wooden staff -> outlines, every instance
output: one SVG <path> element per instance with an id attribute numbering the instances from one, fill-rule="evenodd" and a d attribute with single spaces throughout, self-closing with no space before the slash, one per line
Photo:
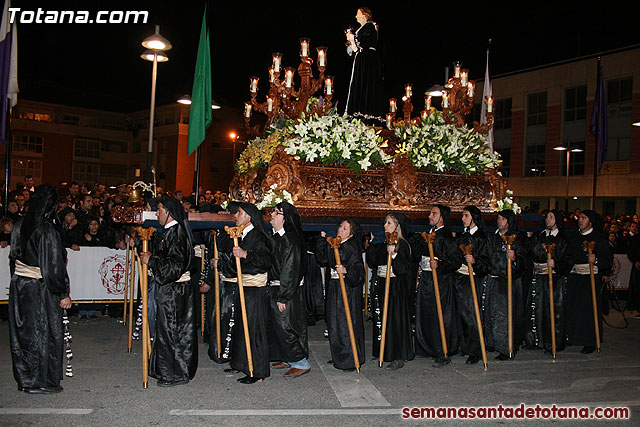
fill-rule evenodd
<path id="1" fill-rule="evenodd" d="M 129 305 L 128 309 L 129 313 L 128 342 L 128 353 L 132 353 L 132 340 L 133 324 L 134 322 L 133 317 L 134 305 L 133 300 L 134 302 L 135 279 L 135 271 L 136 271 L 134 259 L 135 255 L 133 248 L 130 251 L 131 258 L 129 263 L 130 267 L 129 290 Z M 130 242 L 130 245 L 133 246 L 133 242 Z M 138 274 L 140 275 L 140 270 L 138 270 Z"/>
<path id="2" fill-rule="evenodd" d="M 471 263 L 467 261 L 467 265 L 469 272 L 469 276 L 473 299 L 477 326 L 485 372 L 488 368 L 488 364 L 484 336 L 478 301 L 475 281 L 473 267 Z M 459 246 L 465 256 L 473 254 L 473 244 L 469 243 L 468 245 L 460 244 Z"/>
<path id="3" fill-rule="evenodd" d="M 383 307 L 383 312 L 381 336 L 379 355 L 379 367 L 383 367 L 383 362 L 386 338 L 386 333 L 388 314 L 388 304 L 390 289 L 390 281 L 392 266 L 391 268 L 392 258 L 392 254 L 387 251 L 386 277 L 385 278 L 385 293 Z M 386 245 L 395 245 L 397 242 L 398 233 L 396 231 L 392 233 L 385 233 L 386 241 Z"/>
<path id="4" fill-rule="evenodd" d="M 368 264 L 365 261 L 365 291 L 364 300 L 365 308 L 364 306 L 365 317 L 368 317 L 369 313 L 368 309 L 369 291 L 369 278 L 368 274 L 369 268 Z"/>
<path id="5" fill-rule="evenodd" d="M 123 295 L 123 326 L 127 326 L 127 319 L 128 297 L 127 292 L 128 294 L 129 280 L 129 270 L 131 267 L 129 264 L 129 260 L 130 246 L 127 241 L 126 247 L 125 268 L 125 283 Z"/>
<path id="6" fill-rule="evenodd" d="M 342 274 L 338 273 L 343 302 L 352 350 L 356 372 L 360 373 L 360 364 L 356 345 L 354 332 L 351 317 L 345 282 Z M 341 240 L 340 236 L 335 238 L 327 237 L 327 241 L 332 249 L 334 250 L 334 254 L 336 266 L 341 265 L 339 250 Z"/>
<path id="7" fill-rule="evenodd" d="M 507 257 L 507 271 L 508 287 L 507 291 L 508 295 L 508 338 L 509 358 L 512 358 L 513 352 L 513 297 L 512 274 L 512 260 Z M 511 250 L 511 247 L 515 240 L 517 235 L 503 235 L 501 236 L 503 240 L 507 246 L 507 250 Z"/>
<path id="8" fill-rule="evenodd" d="M 553 269 L 550 267 L 548 267 L 548 284 L 549 290 L 550 312 L 552 340 L 552 355 L 554 360 L 556 357 L 556 339 L 555 316 L 554 298 L 553 277 Z M 556 247 L 556 243 L 550 244 L 541 243 L 541 244 L 547 255 L 547 260 L 552 260 L 552 255 Z"/>
<path id="9" fill-rule="evenodd" d="M 253 362 L 250 341 L 247 319 L 245 300 L 241 267 L 241 261 L 239 257 L 235 257 L 237 274 L 238 288 L 240 299 L 245 342 L 249 372 L 249 376 L 253 378 Z M 225 226 L 225 230 L 233 240 L 234 246 L 238 246 L 238 239 L 241 235 L 246 225 L 234 227 Z"/>
<path id="10" fill-rule="evenodd" d="M 142 310 L 142 335 L 143 333 L 142 348 L 143 378 L 143 388 L 148 389 L 148 384 L 149 352 L 148 342 L 150 341 L 148 325 L 148 267 L 145 263 L 140 266 L 139 272 L 141 288 L 142 302 L 143 307 Z M 148 243 L 154 231 L 154 228 L 144 228 L 139 226 L 134 229 L 142 241 L 142 248 L 143 252 L 148 252 Z"/>
<path id="11" fill-rule="evenodd" d="M 598 352 L 600 352 L 600 335 L 598 317 L 597 300 L 596 293 L 595 280 L 594 267 L 593 263 L 589 262 L 591 284 L 592 300 L 594 320 L 595 333 L 596 339 L 596 347 Z M 595 248 L 595 241 L 584 241 L 583 244 L 587 249 L 589 254 L 592 255 Z"/>
<path id="12" fill-rule="evenodd" d="M 147 321 L 146 325 L 143 323 L 142 327 L 145 327 L 147 331 L 147 339 L 142 341 L 146 342 L 148 352 L 149 356 L 151 352 L 151 342 L 150 340 L 149 325 Z M 139 271 L 142 271 L 142 266 L 140 258 L 138 257 L 136 252 L 135 256 Z M 141 275 L 139 275 L 139 276 L 139 281 L 143 280 Z M 140 289 L 142 289 L 142 283 L 140 283 Z M 143 336 L 144 338 L 144 333 Z"/>
<path id="13" fill-rule="evenodd" d="M 205 326 L 205 297 L 204 293 L 201 293 L 201 336 L 204 336 Z M 205 248 L 204 244 L 201 244 L 201 264 L 200 285 L 205 283 L 204 273 L 205 274 L 204 267 L 205 269 Z"/>
<path id="14" fill-rule="evenodd" d="M 217 265 L 214 269 L 214 292 L 215 316 L 216 336 L 217 352 L 217 356 L 220 360 L 221 356 L 221 332 L 220 309 L 220 298 L 219 275 Z M 213 230 L 212 232 L 214 235 L 214 258 L 218 260 L 219 256 L 217 246 L 217 230 Z"/>
<path id="15" fill-rule="evenodd" d="M 440 295 L 437 273 L 436 270 L 432 270 L 432 275 L 434 287 L 437 311 L 444 358 L 448 358 L 448 351 L 443 316 Z M 428 246 L 430 261 L 434 261 L 435 257 L 434 255 L 433 244 L 436 236 L 435 232 L 430 233 L 422 232 L 421 234 Z"/>

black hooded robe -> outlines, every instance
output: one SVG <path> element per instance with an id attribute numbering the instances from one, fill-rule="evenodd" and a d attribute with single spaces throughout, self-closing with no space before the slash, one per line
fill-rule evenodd
<path id="1" fill-rule="evenodd" d="M 334 366 L 339 369 L 353 369 L 355 366 L 339 279 L 337 273 L 333 274 L 336 265 L 334 251 L 324 239 L 318 238 L 315 245 L 315 254 L 319 264 L 327 266 L 325 296 L 325 320 L 329 336 L 329 341 L 332 359 Z M 341 263 L 347 269 L 344 278 L 351 318 L 359 361 L 361 365 L 365 362 L 365 351 L 364 328 L 362 312 L 362 292 L 364 280 L 364 265 L 361 251 L 356 238 L 352 237 L 341 243 L 339 250 Z"/>
<path id="2" fill-rule="evenodd" d="M 276 233 L 272 236 L 273 260 L 269 276 L 270 283 L 269 292 L 270 299 L 269 330 L 270 359 L 273 361 L 296 362 L 308 357 L 307 316 L 304 294 L 304 288 L 301 284 L 306 267 L 306 254 L 300 241 L 300 237 L 295 232 L 287 231 L 283 235 Z M 286 309 L 280 313 L 277 302 L 286 304 Z"/>
<path id="3" fill-rule="evenodd" d="M 555 322 L 556 350 L 561 352 L 565 347 L 566 328 L 565 313 L 567 277 L 572 266 L 572 262 L 568 249 L 568 240 L 565 234 L 560 230 L 556 236 L 551 235 L 547 236 L 547 230 L 544 230 L 532 238 L 527 253 L 534 264 L 534 274 L 529 288 L 527 302 L 525 309 L 525 342 L 527 346 L 541 348 L 552 352 L 549 287 L 548 272 L 539 273 L 536 269 L 535 265 L 543 265 L 547 263 L 547 254 L 541 244 L 557 244 L 552 256 L 555 263 L 553 278 L 554 316 Z"/>
<path id="4" fill-rule="evenodd" d="M 159 380 L 174 382 L 194 379 L 197 368 L 198 360 L 197 333 L 195 323 L 195 296 L 194 287 L 190 280 L 184 280 L 184 274 L 190 271 L 193 254 L 192 241 L 183 221 L 165 229 L 156 251 L 149 259 L 148 263 L 157 285 L 157 300 L 156 329 L 150 361 L 149 375 Z"/>
<path id="5" fill-rule="evenodd" d="M 445 226 L 435 231 L 436 237 L 433 244 L 434 255 L 438 260 L 437 272 L 444 327 L 448 353 L 447 357 L 457 353 L 460 345 L 460 328 L 455 303 L 455 273 L 460 267 L 463 261 L 462 254 L 450 232 Z M 444 358 L 436 301 L 435 291 L 432 272 L 423 267 L 429 265 L 429 257 L 428 246 L 423 238 L 418 247 L 423 258 L 423 266 L 420 275 L 416 307 L 416 329 L 415 334 L 416 354 L 427 357 L 438 358 Z"/>
<path id="6" fill-rule="evenodd" d="M 346 113 L 351 114 L 358 113 L 375 116 L 380 116 L 384 115 L 383 98 L 382 67 L 379 54 L 376 50 L 376 46 L 378 38 L 378 33 L 376 25 L 372 22 L 367 22 L 357 30 L 355 34 L 356 42 L 359 47 L 355 54 L 353 63 L 346 108 Z"/>
<path id="7" fill-rule="evenodd" d="M 411 316 L 411 300 L 410 296 L 411 288 L 415 288 L 415 278 L 412 274 L 412 265 L 410 244 L 402 238 L 397 245 L 397 254 L 392 260 L 391 266 L 394 277 L 390 277 L 388 312 L 383 363 L 397 360 L 406 361 L 413 360 L 415 356 L 412 339 Z M 384 306 L 386 274 L 382 277 L 376 273 L 380 266 L 386 266 L 387 260 L 387 243 L 378 243 L 370 246 L 367 250 L 367 262 L 376 276 L 371 298 L 372 302 L 372 323 L 373 329 L 372 352 L 374 359 L 379 357 Z"/>
<path id="8" fill-rule="evenodd" d="M 8 312 L 11 350 L 14 377 L 20 388 L 38 388 L 59 385 L 63 375 L 63 326 L 62 319 L 63 311 L 59 302 L 68 296 L 69 279 L 67 274 L 65 261 L 66 254 L 59 231 L 47 217 L 47 207 L 50 201 L 53 213 L 57 204 L 57 196 L 54 189 L 50 186 L 49 200 L 43 202 L 34 194 L 30 208 L 32 214 L 39 210 L 43 215 L 25 227 L 25 222 L 29 215 L 18 220 L 15 225 L 12 233 L 10 258 L 12 269 L 12 277 L 10 285 Z M 15 262 L 20 262 L 28 266 L 39 267 L 42 279 L 30 278 L 15 272 Z M 42 202 L 42 206 L 35 205 Z"/>

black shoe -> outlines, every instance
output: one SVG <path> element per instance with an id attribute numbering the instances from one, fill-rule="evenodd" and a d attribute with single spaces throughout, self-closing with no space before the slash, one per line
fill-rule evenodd
<path id="1" fill-rule="evenodd" d="M 28 394 L 47 394 L 51 393 L 44 388 L 45 387 L 37 387 L 35 388 L 22 388 L 21 392 L 22 391 Z"/>
<path id="2" fill-rule="evenodd" d="M 593 346 L 585 346 L 581 351 L 582 354 L 590 354 L 594 352 L 596 348 Z"/>
<path id="3" fill-rule="evenodd" d="M 223 371 L 226 373 L 237 374 L 235 373 L 240 373 L 241 371 L 231 368 L 225 368 Z"/>
<path id="4" fill-rule="evenodd" d="M 501 361 L 505 361 L 510 359 L 508 355 L 501 353 L 499 353 L 499 355 L 495 357 L 495 360 Z"/>
<path id="5" fill-rule="evenodd" d="M 262 382 L 264 378 L 254 377 L 247 376 L 237 379 L 237 381 L 243 384 L 253 384 L 257 382 Z"/>
<path id="6" fill-rule="evenodd" d="M 328 360 L 327 363 L 329 364 L 333 364 L 334 363 L 333 360 Z"/>
<path id="7" fill-rule="evenodd" d="M 404 361 L 402 360 L 393 360 L 390 364 L 385 367 L 385 369 L 394 370 L 396 370 L 402 368 L 404 365 Z"/>
<path id="8" fill-rule="evenodd" d="M 51 394 L 55 393 L 59 393 L 63 391 L 63 387 L 59 385 L 49 385 L 43 388 L 47 393 L 51 393 Z"/>
<path id="9" fill-rule="evenodd" d="M 437 358 L 433 364 L 432 363 L 432 367 L 436 368 L 440 368 L 444 366 L 448 365 L 451 363 L 451 359 L 449 358 Z"/>
<path id="10" fill-rule="evenodd" d="M 172 381 L 162 380 L 158 380 L 156 384 L 160 387 L 170 387 L 187 384 L 190 380 L 182 380 Z"/>
<path id="11" fill-rule="evenodd" d="M 470 355 L 467 359 L 465 363 L 469 365 L 473 365 L 476 364 L 481 360 L 481 356 L 474 355 Z"/>

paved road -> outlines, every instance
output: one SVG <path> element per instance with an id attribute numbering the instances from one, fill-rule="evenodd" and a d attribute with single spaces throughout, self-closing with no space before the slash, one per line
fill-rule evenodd
<path id="1" fill-rule="evenodd" d="M 450 366 L 439 369 L 432 368 L 430 359 L 418 359 L 407 363 L 403 369 L 392 372 L 380 368 L 369 357 L 359 374 L 339 371 L 326 363 L 329 358 L 328 342 L 322 337 L 323 325 L 310 326 L 311 372 L 299 378 L 283 379 L 281 371 L 272 370 L 272 376 L 262 383 L 247 386 L 236 382 L 237 375 L 224 374 L 221 367 L 208 359 L 205 345 L 200 345 L 200 362 L 196 378 L 187 385 L 175 388 L 158 388 L 152 378 L 147 391 L 142 388 L 140 342 L 135 342 L 133 354 L 127 354 L 125 329 L 118 320 L 106 317 L 86 322 L 72 316 L 74 377 L 63 380 L 64 392 L 56 395 L 27 395 L 17 391 L 12 375 L 7 321 L 0 328 L 0 425 L 79 426 L 151 425 L 312 426 L 386 426 L 400 423 L 450 425 L 511 425 L 511 420 L 402 420 L 402 407 L 478 406 L 557 405 L 629 407 L 632 419 L 623 421 L 606 421 L 607 425 L 640 425 L 640 320 L 630 319 L 630 327 L 619 330 L 604 326 L 605 343 L 600 354 L 582 355 L 576 347 L 560 353 L 556 362 L 540 351 L 520 351 L 515 361 L 497 362 L 490 353 L 489 370 L 485 372 L 480 364 L 473 366 L 464 365 L 464 357 L 456 356 Z M 554 420 L 553 425 L 589 426 L 602 425 L 605 420 L 571 421 Z M 622 320 L 618 312 L 609 317 L 610 322 L 621 325 Z M 533 420 L 524 424 L 540 425 L 543 421 Z M 372 323 L 366 322 L 368 338 Z M 368 356 L 372 346 L 367 342 Z"/>

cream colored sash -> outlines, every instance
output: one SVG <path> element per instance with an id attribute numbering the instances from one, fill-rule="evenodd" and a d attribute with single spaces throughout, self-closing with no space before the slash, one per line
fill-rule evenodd
<path id="1" fill-rule="evenodd" d="M 262 273 L 254 275 L 242 274 L 243 281 L 243 287 L 263 287 L 267 285 L 268 274 L 266 273 Z M 237 283 L 237 277 L 229 278 L 221 275 L 224 281 L 230 282 Z"/>
<path id="2" fill-rule="evenodd" d="M 15 266 L 15 274 L 19 276 L 24 277 L 35 279 L 42 279 L 41 269 L 36 266 L 30 266 L 23 263 L 20 260 L 16 259 Z"/>

